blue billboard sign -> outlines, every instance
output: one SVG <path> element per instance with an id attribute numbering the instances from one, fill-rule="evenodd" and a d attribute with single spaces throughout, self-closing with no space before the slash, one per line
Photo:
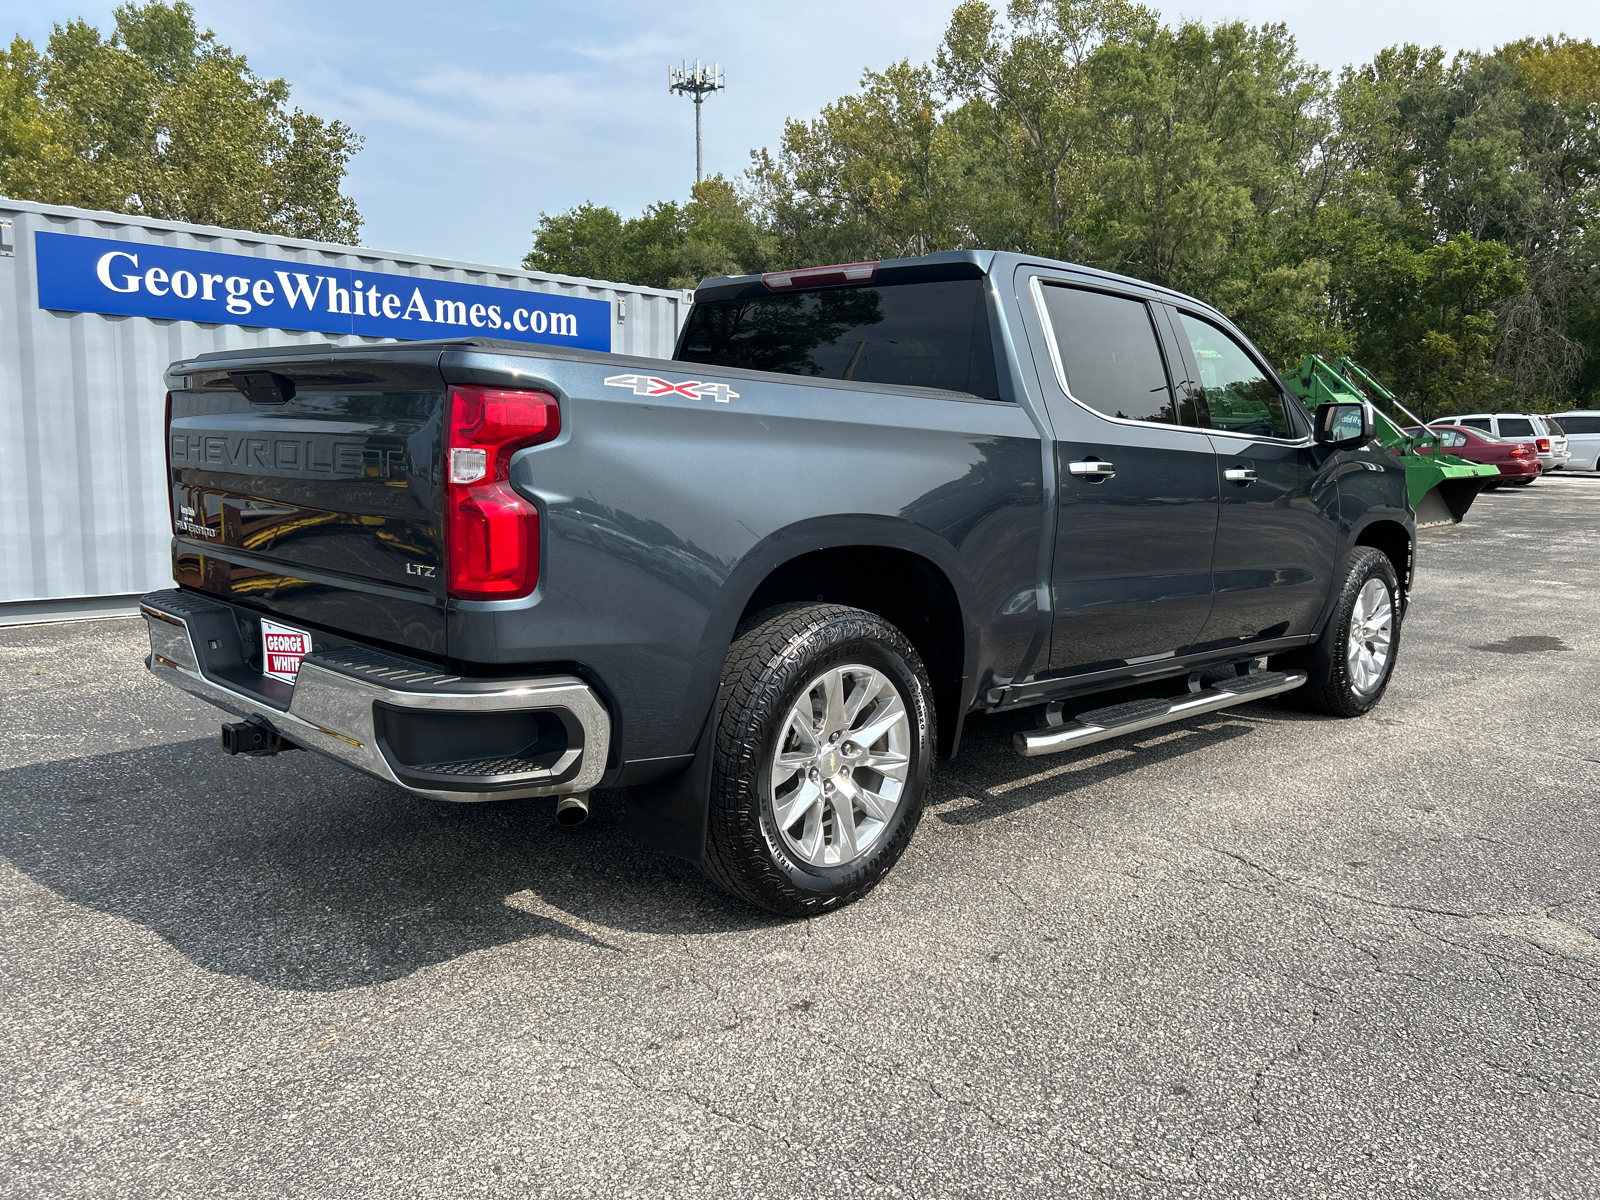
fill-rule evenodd
<path id="1" fill-rule="evenodd" d="M 610 351 L 612 306 L 607 301 L 534 291 L 135 242 L 38 231 L 34 238 L 40 308 L 409 340 L 473 336 Z"/>

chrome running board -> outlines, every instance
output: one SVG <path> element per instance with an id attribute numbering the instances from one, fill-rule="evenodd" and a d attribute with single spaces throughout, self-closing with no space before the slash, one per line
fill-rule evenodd
<path id="1" fill-rule="evenodd" d="M 1298 671 L 1264 671 L 1223 681 L 1201 691 L 1173 699 L 1136 700 L 1081 714 L 1072 720 L 1031 731 L 1017 733 L 1014 737 L 1015 750 L 1025 758 L 1050 754 L 1290 691 L 1306 683 L 1306 672 Z"/>

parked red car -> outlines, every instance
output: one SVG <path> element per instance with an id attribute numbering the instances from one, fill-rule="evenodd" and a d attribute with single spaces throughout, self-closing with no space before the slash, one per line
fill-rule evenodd
<path id="1" fill-rule="evenodd" d="M 1543 469 L 1538 458 L 1538 448 L 1534 442 L 1508 440 L 1467 426 L 1431 426 L 1426 429 L 1411 426 L 1405 431 L 1412 435 L 1431 433 L 1439 436 L 1441 451 L 1473 462 L 1491 464 L 1500 470 L 1500 478 L 1487 484 L 1485 488 L 1493 488 L 1507 482 L 1524 487 L 1541 475 Z M 1427 454 L 1432 452 L 1429 447 L 1419 447 L 1419 453 Z"/>

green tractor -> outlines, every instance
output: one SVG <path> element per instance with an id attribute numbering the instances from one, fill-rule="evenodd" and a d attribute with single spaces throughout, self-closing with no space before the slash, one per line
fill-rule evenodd
<path id="1" fill-rule="evenodd" d="M 1397 398 L 1347 355 L 1330 364 L 1317 355 L 1306 355 L 1284 381 L 1308 409 L 1327 402 L 1366 403 L 1373 410 L 1378 444 L 1398 456 L 1406 474 L 1408 496 L 1419 528 L 1460 522 L 1483 487 L 1499 476 L 1497 468 L 1442 453 L 1439 437 L 1429 432 L 1409 436 L 1383 408 L 1427 431 L 1426 425 L 1399 402 Z"/>

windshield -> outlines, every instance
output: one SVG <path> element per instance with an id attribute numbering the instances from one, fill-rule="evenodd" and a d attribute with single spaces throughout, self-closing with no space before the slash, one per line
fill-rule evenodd
<path id="1" fill-rule="evenodd" d="M 967 279 L 860 288 L 836 288 L 819 291 L 699 302 L 691 309 L 678 356 L 682 361 L 869 383 L 913 385 L 998 398 L 997 374 L 982 279 Z"/>

